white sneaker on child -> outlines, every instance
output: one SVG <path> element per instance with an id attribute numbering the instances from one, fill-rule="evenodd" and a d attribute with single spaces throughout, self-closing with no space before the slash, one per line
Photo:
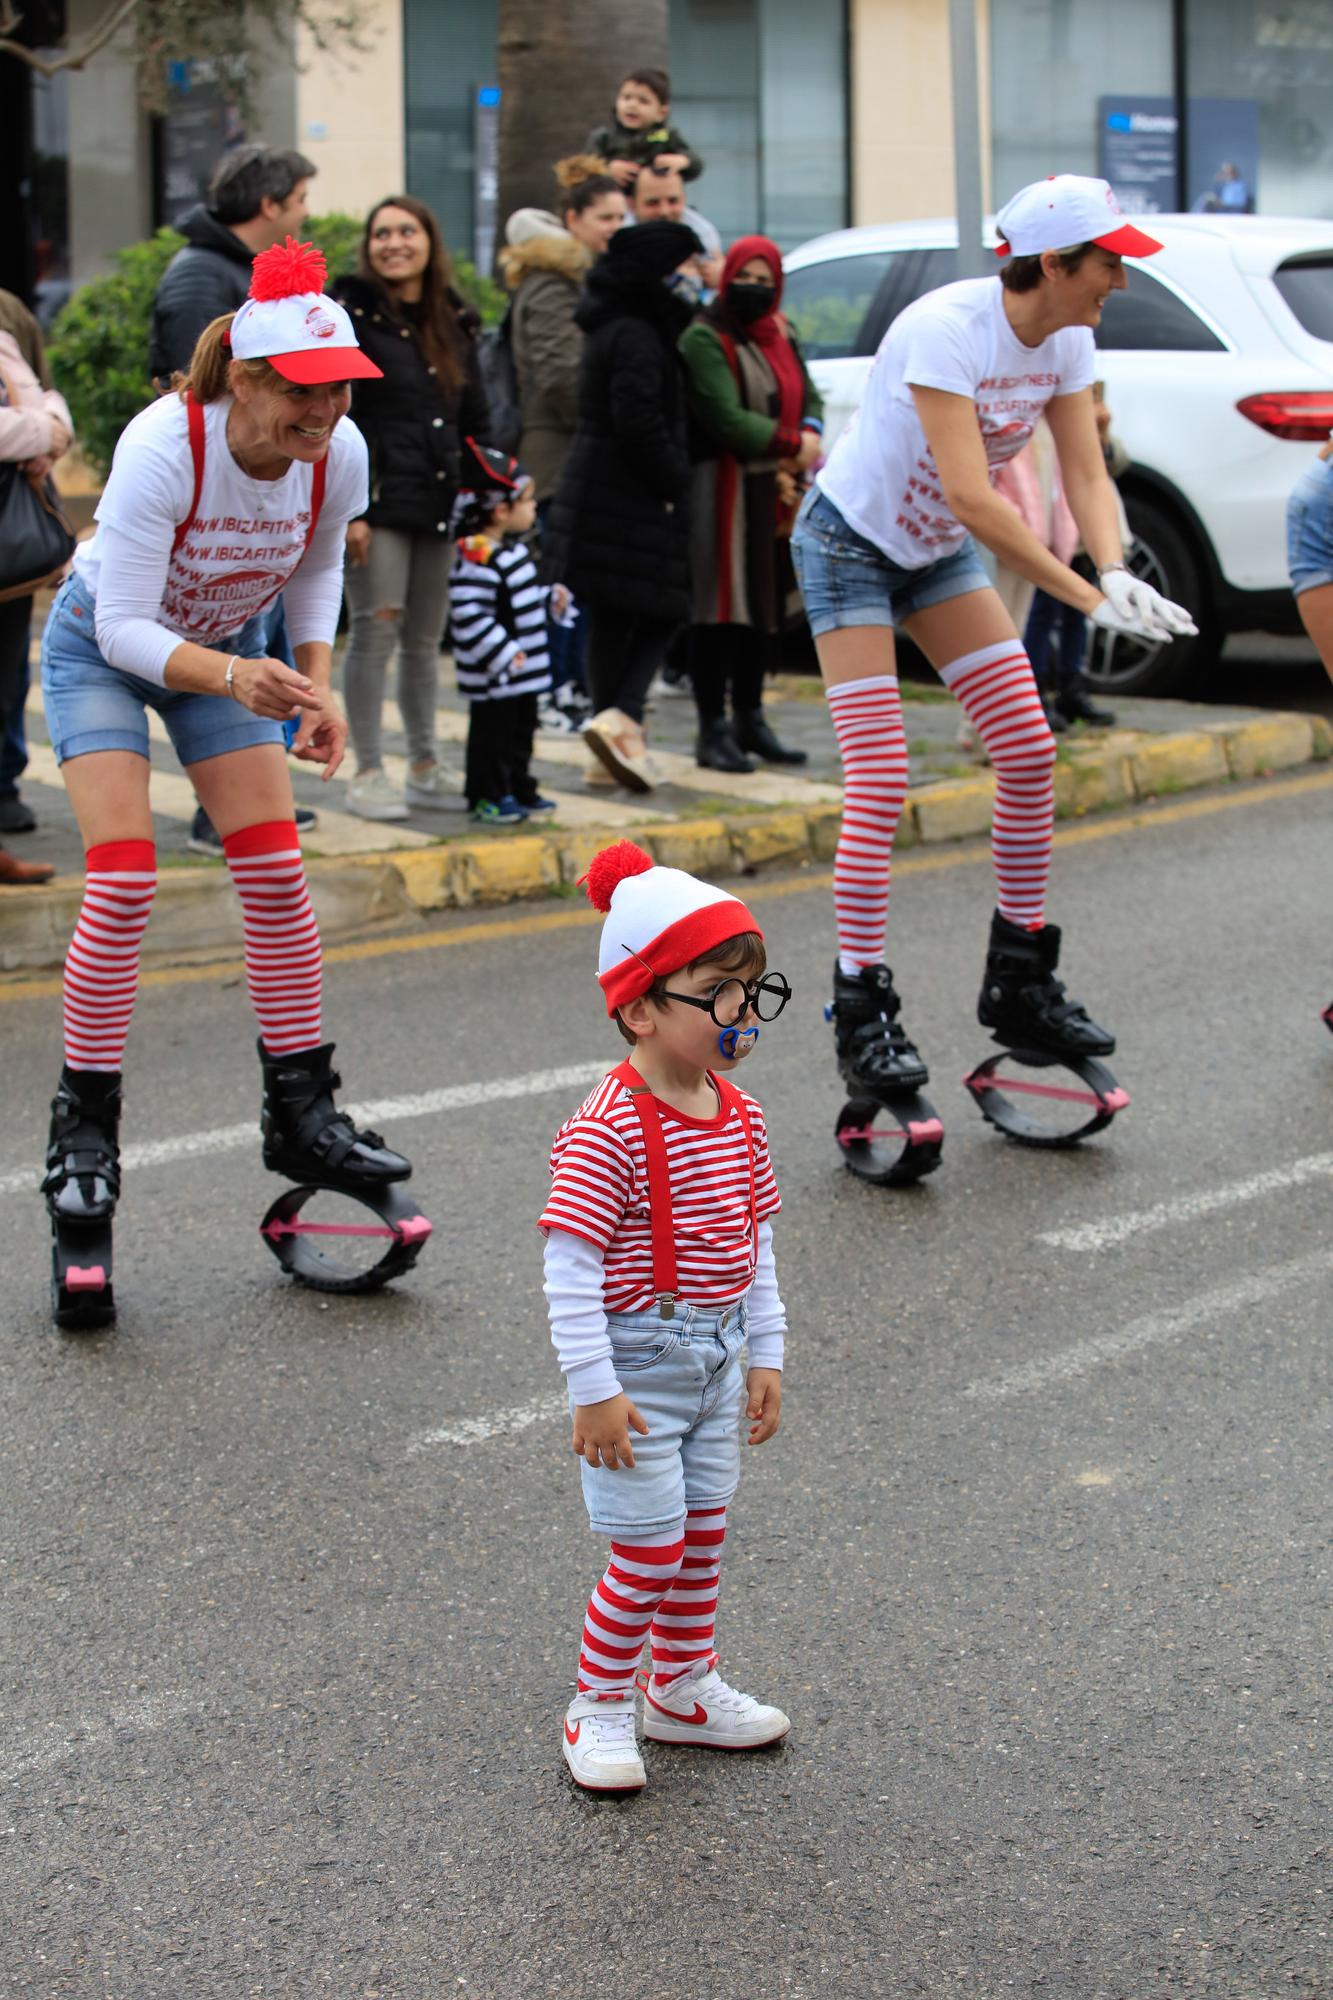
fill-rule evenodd
<path id="1" fill-rule="evenodd" d="M 636 1704 L 632 1693 L 623 1700 L 610 1700 L 587 1694 L 578 1695 L 566 1711 L 561 1749 L 574 1779 L 583 1788 L 596 1791 L 628 1791 L 644 1787 L 647 1775 L 637 1747 L 635 1728 Z"/>
<path id="2" fill-rule="evenodd" d="M 645 1695 L 645 1739 L 659 1742 L 699 1745 L 727 1749 L 756 1747 L 776 1741 L 787 1734 L 791 1725 L 786 1713 L 729 1686 L 705 1661 L 698 1661 L 665 1688 L 645 1671 L 637 1677 Z"/>

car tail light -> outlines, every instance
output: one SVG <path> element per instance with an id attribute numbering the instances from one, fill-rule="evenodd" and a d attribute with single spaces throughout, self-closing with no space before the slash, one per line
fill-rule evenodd
<path id="1" fill-rule="evenodd" d="M 1262 429 L 1280 438 L 1308 442 L 1324 441 L 1333 429 L 1333 391 L 1264 392 L 1241 399 L 1237 405 L 1239 412 Z"/>

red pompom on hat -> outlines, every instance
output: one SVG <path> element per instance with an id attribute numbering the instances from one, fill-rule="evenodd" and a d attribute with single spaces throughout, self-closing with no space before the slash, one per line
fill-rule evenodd
<path id="1" fill-rule="evenodd" d="M 607 913 L 600 940 L 598 980 L 606 997 L 608 1015 L 649 990 L 655 979 L 670 975 L 742 934 L 763 932 L 749 909 L 740 899 L 681 870 L 659 866 L 636 844 L 625 839 L 596 854 L 583 880 L 593 906 Z"/>
<path id="2" fill-rule="evenodd" d="M 598 911 L 609 912 L 614 891 L 621 881 L 631 876 L 645 873 L 655 865 L 651 856 L 631 841 L 624 840 L 598 852 L 582 880 L 587 889 L 589 899 Z"/>
<path id="3" fill-rule="evenodd" d="M 289 381 L 306 387 L 382 376 L 382 371 L 360 350 L 349 314 L 323 291 L 327 273 L 325 256 L 311 243 L 299 243 L 289 235 L 284 245 L 270 247 L 254 259 L 250 293 L 232 319 L 227 342 L 237 360 L 265 359 Z"/>
<path id="4" fill-rule="evenodd" d="M 300 243 L 289 235 L 283 245 L 274 245 L 254 257 L 249 295 L 252 300 L 263 302 L 308 293 L 323 294 L 327 280 L 327 263 L 324 254 L 312 243 Z"/>

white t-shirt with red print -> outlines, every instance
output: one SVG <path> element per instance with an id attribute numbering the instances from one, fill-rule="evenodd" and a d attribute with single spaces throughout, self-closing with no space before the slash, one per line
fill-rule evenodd
<path id="1" fill-rule="evenodd" d="M 1064 328 L 1034 348 L 1019 342 L 1004 311 L 1002 282 L 998 277 L 958 281 L 927 294 L 898 315 L 879 346 L 859 409 L 837 441 L 816 482 L 852 528 L 904 569 L 920 569 L 960 549 L 968 534 L 950 510 L 911 395 L 913 385 L 968 397 L 976 406 L 991 474 L 1025 447 L 1048 401 L 1089 388 L 1095 377 L 1095 344 L 1090 328 Z"/>
<path id="2" fill-rule="evenodd" d="M 98 531 L 76 551 L 75 569 L 97 602 L 97 644 L 109 664 L 152 682 L 163 683 L 166 660 L 183 638 L 205 646 L 221 646 L 282 593 L 290 642 L 334 641 L 340 599 L 346 526 L 368 506 L 368 453 L 362 436 L 348 417 L 340 420 L 331 436 L 319 522 L 307 550 L 314 468 L 296 460 L 278 480 L 251 479 L 238 465 L 225 441 L 230 396 L 205 406 L 204 477 L 189 532 L 175 549 L 176 530 L 191 514 L 195 478 L 186 407 L 177 395 L 165 396 L 140 413 L 122 433 L 96 514 Z"/>

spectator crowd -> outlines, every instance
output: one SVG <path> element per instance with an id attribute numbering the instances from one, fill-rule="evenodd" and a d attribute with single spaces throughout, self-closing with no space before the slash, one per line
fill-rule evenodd
<path id="1" fill-rule="evenodd" d="M 584 737 L 588 786 L 649 791 L 657 778 L 644 727 L 651 688 L 695 695 L 700 765 L 736 773 L 804 757 L 781 744 L 763 714 L 763 680 L 792 578 L 786 540 L 821 442 L 820 401 L 781 309 L 781 252 L 759 235 L 725 249 L 718 231 L 689 199 L 706 164 L 673 122 L 666 72 L 642 66 L 624 76 L 607 121 L 553 168 L 551 208 L 522 208 L 506 220 L 497 265 L 510 300 L 502 327 L 488 331 L 457 288 L 437 219 L 416 197 L 393 192 L 368 211 L 355 270 L 331 288 L 381 375 L 356 383 L 352 415 L 370 450 L 370 504 L 347 528 L 343 689 L 353 760 L 346 806 L 373 821 L 465 807 L 480 821 L 511 823 L 546 811 L 529 771 L 536 733 Z M 203 200 L 178 225 L 185 241 L 157 286 L 145 372 L 160 395 L 179 387 L 204 329 L 245 301 L 256 255 L 304 232 L 314 163 L 294 151 L 250 144 L 227 151 Z M 0 294 L 0 451 L 40 481 L 73 440 L 69 412 L 49 381 L 37 326 L 19 302 Z M 0 603 L 0 835 L 31 830 L 34 815 L 19 796 L 32 598 Z M 442 648 L 451 650 L 471 722 L 464 798 L 443 781 L 435 747 L 438 682 Z M 391 665 L 407 751 L 405 782 L 386 775 L 381 718 Z M 0 881 L 45 880 L 51 868 L 0 851 Z M 292 666 L 280 599 L 266 619 L 266 652 Z M 201 809 L 189 835 L 194 850 L 220 854 L 221 842 Z"/>

